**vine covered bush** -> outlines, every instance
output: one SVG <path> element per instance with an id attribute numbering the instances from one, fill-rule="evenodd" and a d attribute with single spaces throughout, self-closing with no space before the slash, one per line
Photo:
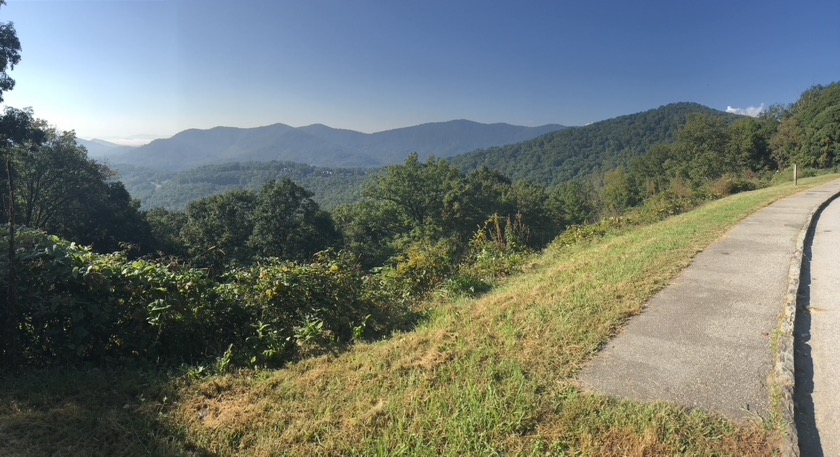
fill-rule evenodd
<path id="1" fill-rule="evenodd" d="M 369 290 L 370 281 L 345 254 L 319 253 L 311 264 L 267 259 L 247 268 L 233 269 L 215 281 L 203 270 L 171 262 L 128 259 L 125 253 L 97 254 L 90 249 L 43 232 L 25 229 L 17 235 L 17 288 L 19 297 L 16 316 L 8 316 L 8 307 L 2 307 L 3 318 L 16 320 L 22 363 L 34 365 L 116 362 L 141 359 L 161 363 L 198 363 L 223 357 L 240 364 L 277 366 L 305 356 L 336 349 L 355 340 L 377 338 L 404 324 L 410 315 L 406 307 L 398 307 L 381 300 L 384 296 Z M 0 259 L 0 288 L 7 289 L 8 260 Z M 2 229 L 0 242 L 8 242 L 8 229 Z"/>

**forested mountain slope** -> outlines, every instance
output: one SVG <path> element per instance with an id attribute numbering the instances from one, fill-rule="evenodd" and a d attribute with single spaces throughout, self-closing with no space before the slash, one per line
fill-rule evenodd
<path id="1" fill-rule="evenodd" d="M 578 179 L 584 179 L 600 170 L 608 170 L 643 155 L 655 145 L 674 141 L 676 134 L 686 123 L 690 114 L 700 113 L 735 120 L 742 117 L 712 109 L 696 103 L 674 103 L 644 112 L 622 116 L 576 128 L 571 128 L 517 144 L 480 150 L 452 158 L 450 162 L 467 171 L 484 166 L 502 173 L 515 181 L 523 180 L 536 184 L 551 186 Z"/>

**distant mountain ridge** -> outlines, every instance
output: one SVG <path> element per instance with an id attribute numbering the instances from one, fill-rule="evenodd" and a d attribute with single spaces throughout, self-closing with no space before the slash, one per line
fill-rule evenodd
<path id="1" fill-rule="evenodd" d="M 193 129 L 183 131 L 167 139 L 159 139 L 141 147 L 107 147 L 96 141 L 79 142 L 88 148 L 90 156 L 115 164 L 120 163 L 166 171 L 181 171 L 204 165 L 232 162 L 247 162 L 288 161 L 323 167 L 355 167 L 372 168 L 401 163 L 414 151 L 422 158 L 433 156 L 446 158 L 478 149 L 517 143 L 566 128 L 555 124 L 532 127 L 517 126 L 503 123 L 484 124 L 466 120 L 455 120 L 446 122 L 430 123 L 369 134 L 350 130 L 338 129 L 319 124 L 296 128 L 282 124 L 251 128 L 217 127 L 205 130 Z"/>
<path id="2" fill-rule="evenodd" d="M 88 152 L 89 157 L 99 160 L 130 150 L 132 147 L 118 144 L 99 139 L 83 140 L 85 139 L 77 139 L 78 144 L 85 147 Z"/>

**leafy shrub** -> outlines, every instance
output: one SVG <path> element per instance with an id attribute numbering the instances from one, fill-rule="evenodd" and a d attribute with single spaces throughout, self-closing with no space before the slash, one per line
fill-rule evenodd
<path id="1" fill-rule="evenodd" d="M 408 303 L 417 300 L 425 294 L 443 283 L 457 267 L 456 243 L 448 239 L 433 241 L 422 239 L 410 243 L 403 252 L 390 260 L 390 265 L 376 270 L 377 277 L 381 292 L 402 303 Z"/>
<path id="2" fill-rule="evenodd" d="M 90 249 L 38 231 L 22 230 L 18 238 L 19 333 L 25 357 L 29 363 L 43 364 L 58 360 L 70 363 L 89 360 L 103 361 L 130 358 L 188 360 L 217 352 L 219 339 L 224 341 L 228 335 L 222 323 L 232 321 L 231 309 L 219 305 L 207 276 L 200 270 L 162 265 L 141 260 L 129 261 L 124 253 L 103 255 L 94 253 Z M 0 284 L 6 288 L 8 266 L 6 257 L 0 262 L 3 272 Z M 2 237 L 5 243 L 9 234 L 6 230 Z"/>
<path id="3" fill-rule="evenodd" d="M 742 177 L 731 174 L 727 174 L 709 184 L 709 193 L 715 198 L 720 198 L 737 193 L 757 189 L 757 184 L 753 181 L 751 181 Z"/>
<path id="4" fill-rule="evenodd" d="M 471 297 L 476 297 L 485 293 L 492 289 L 492 284 L 482 279 L 467 273 L 465 274 L 461 273 L 447 280 L 445 284 L 445 291 L 455 295 Z"/>
<path id="5" fill-rule="evenodd" d="M 248 357 L 247 363 L 255 365 L 275 365 L 289 360 L 334 350 L 351 342 L 358 337 L 374 337 L 387 330 L 371 325 L 369 315 L 377 318 L 382 314 L 373 301 L 364 293 L 365 281 L 361 271 L 346 255 L 329 252 L 317 254 L 313 263 L 302 264 L 274 259 L 265 259 L 250 267 L 231 270 L 222 279 L 216 290 L 223 300 L 243 310 L 251 327 L 246 330 L 240 357 Z"/>
<path id="6" fill-rule="evenodd" d="M 509 217 L 504 219 L 498 215 L 492 215 L 474 235 L 469 244 L 469 253 L 460 270 L 460 276 L 487 282 L 499 277 L 509 275 L 531 251 L 527 246 L 529 232 L 528 228 L 523 222 L 520 215 L 513 219 Z"/>
<path id="7" fill-rule="evenodd" d="M 124 253 L 102 254 L 39 231 L 22 230 L 18 237 L 19 307 L 16 317 L 24 363 L 35 365 L 116 362 L 142 359 L 162 363 L 195 363 L 214 360 L 219 371 L 240 364 L 279 365 L 291 360 L 341 348 L 355 340 L 377 338 L 403 326 L 413 318 L 406 309 L 387 301 L 378 289 L 380 283 L 365 276 L 346 253 L 321 252 L 309 265 L 268 258 L 251 267 L 231 270 L 216 281 L 205 271 L 171 263 L 142 260 L 129 261 Z M 5 290 L 8 268 L 5 256 L 0 262 L 0 286 Z M 0 234 L 5 243 L 9 231 Z"/>

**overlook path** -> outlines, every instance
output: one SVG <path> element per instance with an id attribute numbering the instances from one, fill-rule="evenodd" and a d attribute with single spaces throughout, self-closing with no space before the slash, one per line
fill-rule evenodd
<path id="1" fill-rule="evenodd" d="M 783 199 L 746 218 L 723 237 L 696 256 L 691 265 L 670 285 L 652 299 L 643 313 L 633 319 L 593 360 L 580 374 L 579 379 L 585 386 L 606 394 L 643 401 L 662 401 L 713 412 L 733 419 L 768 418 L 771 412 L 769 377 L 774 367 L 772 339 L 785 305 L 792 258 L 797 248 L 797 240 L 810 214 L 821 204 L 840 192 L 840 179 L 827 184 Z"/>

